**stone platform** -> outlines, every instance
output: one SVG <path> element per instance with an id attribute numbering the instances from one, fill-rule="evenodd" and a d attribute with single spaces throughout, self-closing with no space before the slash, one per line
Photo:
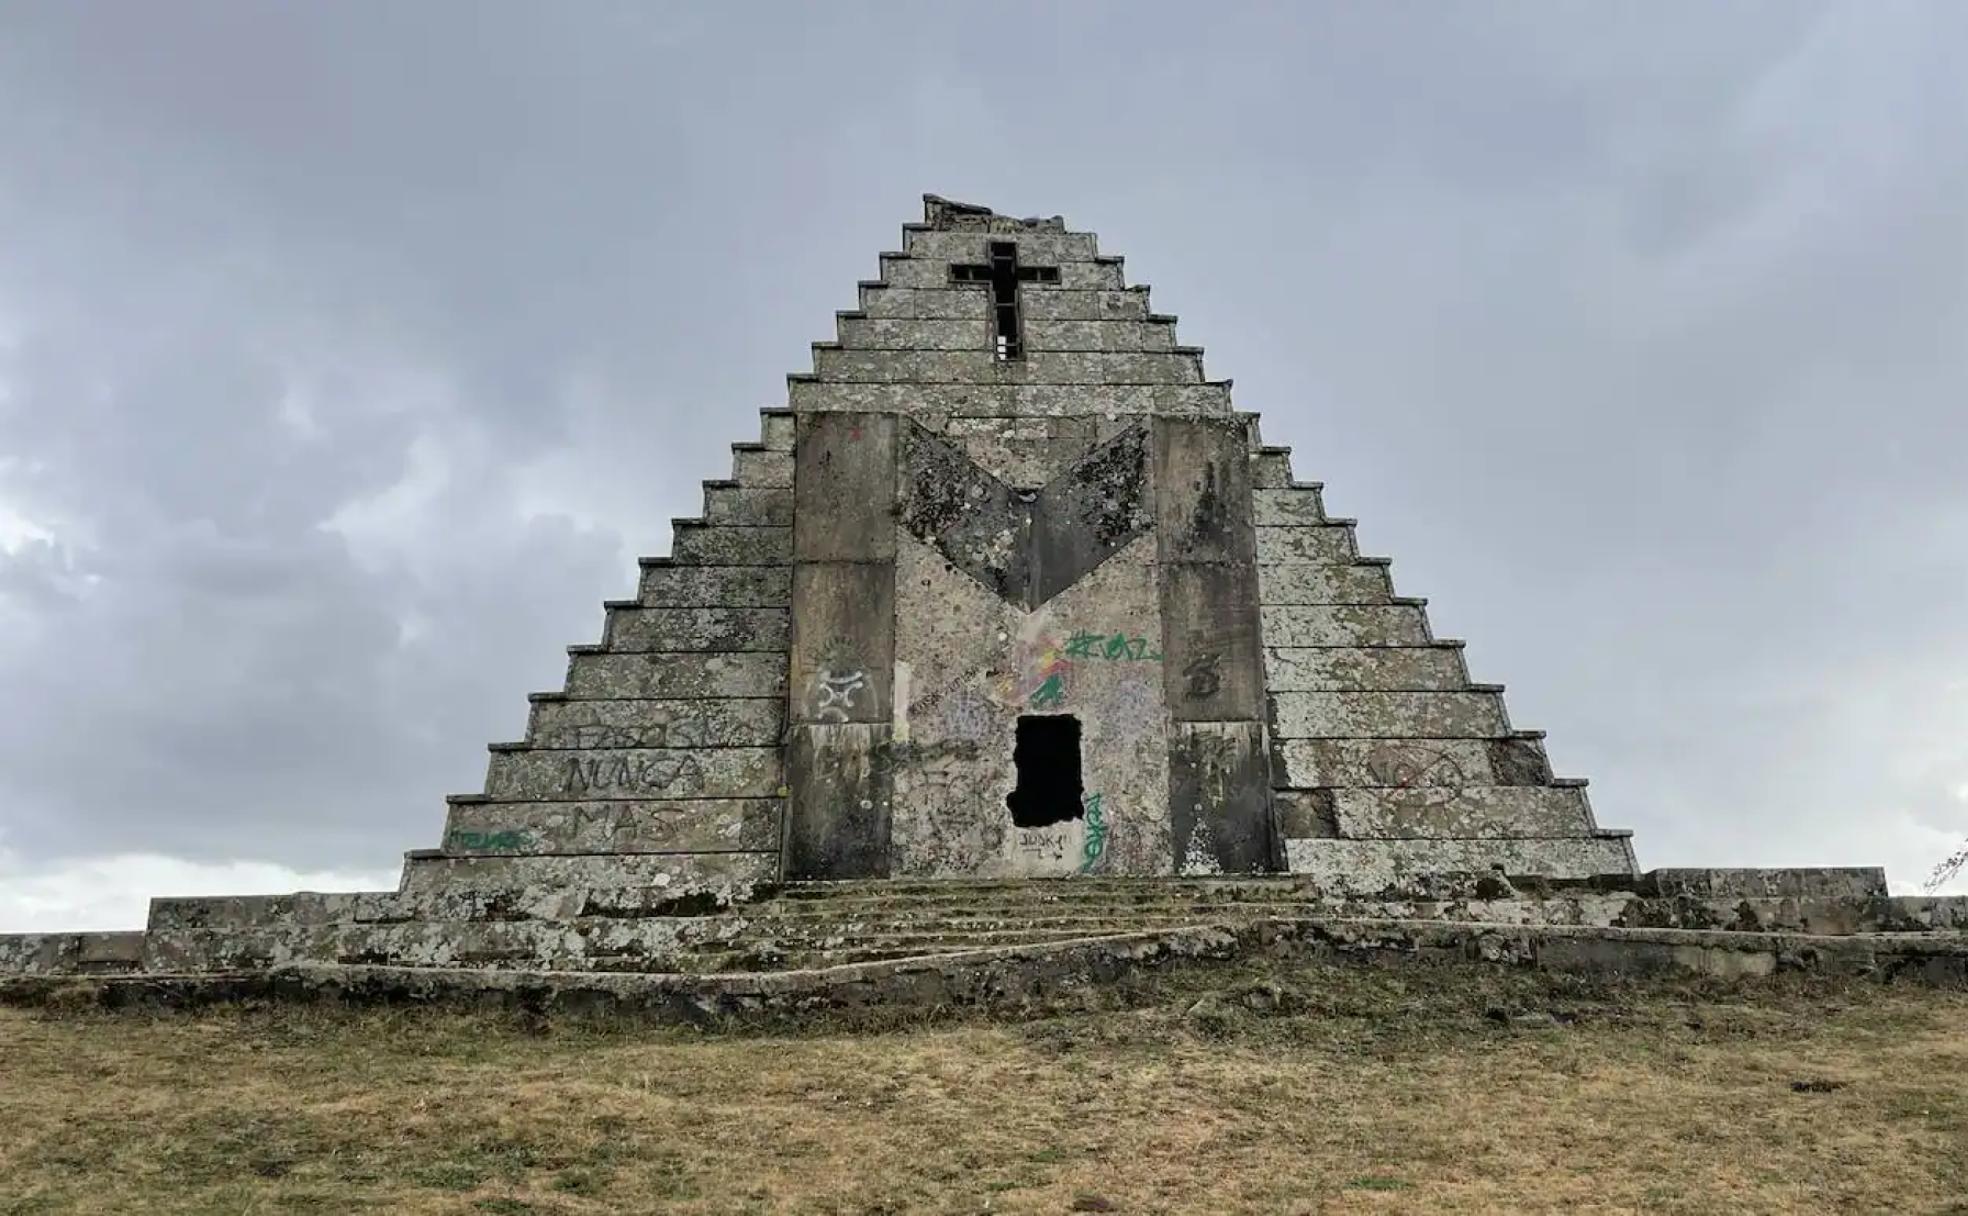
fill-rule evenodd
<path id="1" fill-rule="evenodd" d="M 802 882 L 761 889 L 727 903 L 684 906 L 661 889 L 577 893 L 577 903 L 532 911 L 510 900 L 450 901 L 440 908 L 414 891 L 154 900 L 148 929 L 139 933 L 0 936 L 0 995 L 34 1002 L 78 979 L 98 983 L 97 998 L 113 1003 L 198 1001 L 257 995 L 311 998 L 570 1002 L 691 1016 L 858 1004 L 992 1003 L 1039 985 L 1095 983 L 1146 966 L 1309 950 L 1376 959 L 1452 957 L 1595 971 L 1749 976 L 1794 969 L 1968 983 L 1968 897 L 1891 897 L 1877 869 L 1660 871 L 1581 882 L 1439 874 L 1407 890 L 1351 896 L 1324 891 L 1304 878 L 999 880 Z"/>

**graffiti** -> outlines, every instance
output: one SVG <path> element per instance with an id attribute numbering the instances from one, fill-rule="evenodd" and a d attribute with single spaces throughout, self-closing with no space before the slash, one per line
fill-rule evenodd
<path id="1" fill-rule="evenodd" d="M 1409 744 L 1387 743 L 1374 748 L 1364 757 L 1361 767 L 1374 785 L 1403 789 L 1437 786 L 1461 787 L 1466 782 L 1460 768 L 1446 752 Z"/>
<path id="2" fill-rule="evenodd" d="M 1154 688 L 1143 680 L 1131 678 L 1119 684 L 1108 699 L 1105 710 L 1099 718 L 1113 734 L 1123 738 L 1132 738 L 1153 733 L 1161 727 L 1160 700 Z"/>
<path id="3" fill-rule="evenodd" d="M 1447 752 L 1409 744 L 1386 743 L 1370 750 L 1360 767 L 1371 784 L 1386 787 L 1391 801 L 1408 808 L 1420 810 L 1447 805 L 1456 799 L 1466 781 L 1464 773 Z"/>
<path id="4" fill-rule="evenodd" d="M 1048 636 L 1033 642 L 1021 642 L 1016 648 L 1009 671 L 997 684 L 1000 700 L 1014 704 L 1028 704 L 1035 708 L 1055 708 L 1063 704 L 1068 693 L 1072 664 L 1066 657 L 1060 643 Z"/>
<path id="5" fill-rule="evenodd" d="M 1184 667 L 1184 695 L 1189 700 L 1205 699 L 1215 695 L 1221 687 L 1220 655 L 1212 652 L 1201 654 Z"/>
<path id="6" fill-rule="evenodd" d="M 553 749 L 633 749 L 702 747 L 709 745 L 711 732 L 704 719 L 659 711 L 651 714 L 646 721 L 629 724 L 616 724 L 593 720 L 566 722 L 541 733 L 536 746 Z"/>
<path id="7" fill-rule="evenodd" d="M 1109 829 L 1102 805 L 1102 795 L 1096 793 L 1088 796 L 1083 805 L 1085 832 L 1080 873 L 1090 873 L 1104 856 Z"/>
<path id="8" fill-rule="evenodd" d="M 570 756 L 563 772 L 562 792 L 574 794 L 603 793 L 613 790 L 640 793 L 659 793 L 681 784 L 698 784 L 702 771 L 695 756 L 686 753 L 681 755 L 605 755 L 590 757 Z"/>
<path id="9" fill-rule="evenodd" d="M 504 830 L 493 832 L 478 832 L 455 829 L 446 836 L 446 849 L 453 851 L 489 851 L 500 850 L 515 851 L 529 848 L 534 843 L 532 837 L 526 832 L 518 830 Z"/>
<path id="10" fill-rule="evenodd" d="M 901 771 L 905 769 L 923 771 L 948 768 L 958 763 L 976 760 L 981 751 L 976 741 L 950 741 L 931 744 L 917 744 L 898 742 L 878 746 L 870 751 L 870 771 L 876 775 Z"/>
<path id="11" fill-rule="evenodd" d="M 1016 847 L 1023 856 L 1037 860 L 1063 861 L 1067 854 L 1069 832 L 1063 828 L 1019 828 L 1017 832 Z"/>
<path id="12" fill-rule="evenodd" d="M 1124 633 L 1098 634 L 1079 630 L 1068 639 L 1064 655 L 1069 658 L 1100 659 L 1114 661 L 1160 661 L 1163 657 L 1160 652 L 1151 652 L 1147 638 L 1138 635 L 1131 637 Z"/>
<path id="13" fill-rule="evenodd" d="M 850 721 L 850 711 L 855 707 L 854 694 L 866 687 L 866 674 L 859 670 L 836 672 L 830 669 L 824 669 L 816 675 L 814 690 L 818 699 L 813 713 L 817 721 L 844 723 Z"/>
<path id="14" fill-rule="evenodd" d="M 986 695 L 965 686 L 942 699 L 935 718 L 943 733 L 951 738 L 968 741 L 979 741 L 988 734 L 995 718 L 994 707 Z"/>

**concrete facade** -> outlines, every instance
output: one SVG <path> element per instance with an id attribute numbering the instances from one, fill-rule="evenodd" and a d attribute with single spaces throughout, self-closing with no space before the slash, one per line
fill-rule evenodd
<path id="1" fill-rule="evenodd" d="M 1287 450 L 1262 444 L 1255 415 L 1233 411 L 1228 391 L 1094 239 L 1056 219 L 1017 219 L 933 197 L 813 356 L 812 370 L 789 377 L 787 408 L 765 410 L 758 440 L 734 445 L 732 477 L 705 482 L 703 515 L 677 522 L 669 556 L 644 559 L 636 598 L 607 604 L 599 643 L 572 647 L 563 688 L 534 695 L 524 738 L 493 745 L 483 790 L 453 798 L 436 848 L 410 853 L 398 892 L 155 903 L 150 934 L 0 939 L 0 969 L 210 969 L 302 963 L 663 969 L 726 931 L 682 922 L 793 880 L 1134 879 L 1294 875 L 1295 892 L 1399 902 L 1446 882 L 1545 880 L 1630 889 L 1640 882 L 1628 834 L 1597 827 L 1581 781 L 1553 775 L 1539 733 L 1513 726 L 1499 686 L 1472 683 L 1458 642 L 1433 637 L 1424 601 L 1397 595 L 1387 560 L 1359 554 L 1352 520 L 1329 517 L 1320 484 L 1296 480 Z M 1685 871 L 1662 878 L 1676 898 L 1791 898 L 1854 879 Z M 1882 899 L 1862 882 L 1839 898 Z"/>

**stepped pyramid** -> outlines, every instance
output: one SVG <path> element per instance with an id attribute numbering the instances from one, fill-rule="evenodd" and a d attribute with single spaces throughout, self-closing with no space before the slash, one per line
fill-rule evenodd
<path id="1" fill-rule="evenodd" d="M 790 377 L 788 410 L 766 411 L 761 441 L 736 447 L 732 479 L 706 482 L 703 517 L 678 521 L 670 558 L 645 560 L 638 598 L 609 604 L 601 644 L 574 648 L 564 689 L 535 696 L 526 740 L 495 746 L 484 793 L 453 798 L 442 849 L 410 858 L 405 890 L 673 885 L 682 890 L 787 878 L 1249 874 L 1288 869 L 1347 887 L 1375 887 L 1415 870 L 1580 876 L 1634 871 L 1626 834 L 1596 827 L 1580 781 L 1552 777 L 1538 734 L 1511 728 L 1499 687 L 1469 681 L 1458 643 L 1432 637 L 1422 600 L 1394 595 L 1387 560 L 1358 556 L 1352 521 L 1326 515 L 1319 484 L 1294 481 L 1287 451 L 1259 443 L 1256 416 L 1232 409 L 1229 382 L 1207 380 L 1201 359 L 1088 233 L 934 198 L 814 357 L 814 370 Z"/>
<path id="2" fill-rule="evenodd" d="M 735 445 L 732 477 L 705 483 L 703 516 L 676 521 L 670 556 L 643 560 L 637 597 L 608 603 L 599 644 L 573 646 L 564 687 L 534 695 L 524 740 L 493 745 L 484 790 L 451 798 L 440 846 L 410 853 L 396 892 L 154 900 L 148 933 L 0 937 L 0 971 L 233 969 L 296 962 L 665 970 L 683 949 L 736 941 L 745 921 L 719 916 L 788 883 L 858 879 L 921 892 L 925 881 L 1087 878 L 1086 892 L 1181 878 L 1165 892 L 1283 874 L 1295 900 L 1394 900 L 1392 915 L 1414 915 L 1426 893 L 1471 882 L 1642 891 L 1627 832 L 1597 827 L 1581 780 L 1553 776 L 1538 732 L 1513 728 L 1498 685 L 1471 682 L 1459 642 L 1434 637 L 1421 599 L 1395 595 L 1388 559 L 1359 555 L 1353 521 L 1326 514 L 1319 483 L 1295 480 L 1288 449 L 1266 445 L 1219 379 L 1089 234 L 927 195 L 924 213 L 815 352 L 755 441 Z M 1878 871 L 1700 872 L 1646 889 L 1774 901 L 1813 893 L 1884 897 Z M 1561 914 L 1578 924 L 1630 914 L 1572 906 Z"/>

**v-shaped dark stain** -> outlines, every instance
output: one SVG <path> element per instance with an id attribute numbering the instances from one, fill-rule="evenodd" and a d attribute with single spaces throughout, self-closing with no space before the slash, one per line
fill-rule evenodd
<path id="1" fill-rule="evenodd" d="M 905 419 L 901 439 L 899 520 L 910 533 L 937 548 L 953 565 L 1006 600 L 1034 609 L 1066 589 L 1152 526 L 1154 517 L 1147 466 L 1148 429 L 1139 423 L 1093 448 L 1046 486 L 1036 491 L 1011 488 L 971 460 L 961 448 Z"/>

